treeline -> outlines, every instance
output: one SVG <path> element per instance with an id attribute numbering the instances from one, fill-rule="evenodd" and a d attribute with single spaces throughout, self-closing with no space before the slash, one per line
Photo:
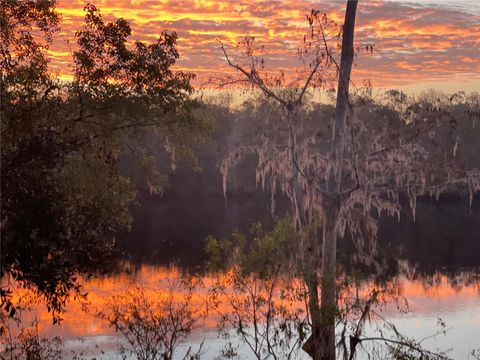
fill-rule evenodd
<path id="1" fill-rule="evenodd" d="M 86 4 L 84 22 L 77 34 L 72 66 L 74 78 L 72 82 L 61 82 L 50 72 L 46 50 L 62 24 L 54 1 L 2 1 L 1 6 L 1 148 L 1 278 L 12 278 L 21 286 L 33 289 L 46 301 L 55 318 L 63 309 L 70 294 L 81 295 L 78 273 L 94 274 L 115 267 L 115 253 L 119 233 L 129 230 L 132 224 L 131 210 L 151 194 L 164 194 L 164 198 L 186 193 L 226 196 L 226 200 L 241 194 L 258 194 L 256 177 L 258 153 L 246 151 L 271 135 L 271 124 L 283 116 L 281 106 L 262 96 L 233 108 L 195 97 L 192 82 L 194 75 L 172 69 L 179 57 L 176 33 L 163 32 L 154 44 L 138 42 L 128 45 L 132 30 L 126 20 L 105 21 L 95 6 Z M 399 91 L 390 91 L 380 98 L 373 98 L 368 90 L 351 96 L 352 104 L 370 129 L 380 133 L 384 127 L 421 142 L 425 149 L 436 148 L 435 154 L 442 154 L 464 167 L 464 173 L 480 164 L 479 127 L 472 126 L 479 116 L 479 95 L 459 93 L 452 95 L 430 93 L 417 97 L 409 97 Z M 298 137 L 325 154 L 329 151 L 333 104 L 317 104 L 308 94 L 297 113 L 303 118 Z M 15 315 L 10 282 L 3 282 L 0 292 L 2 314 Z M 220 165 L 226 157 L 237 166 L 219 176 Z M 269 201 L 272 206 L 283 192 L 279 186 Z M 198 213 L 207 213 L 210 209 L 202 208 Z M 138 202 L 137 188 L 143 193 Z M 360 141 L 368 142 L 370 138 L 363 136 Z"/>
<path id="2" fill-rule="evenodd" d="M 249 100 L 239 106 L 231 107 L 222 105 L 221 92 L 218 97 L 202 104 L 205 110 L 215 123 L 211 141 L 196 148 L 200 171 L 181 165 L 168 172 L 169 180 L 162 195 L 151 194 L 147 187 L 142 187 L 142 174 L 134 171 L 130 165 L 133 159 L 124 158 L 124 170 L 138 179 L 140 206 L 132 208 L 134 221 L 131 230 L 120 237 L 120 244 L 127 258 L 135 261 L 165 264 L 172 262 L 188 267 L 200 267 L 204 259 L 204 239 L 210 235 L 228 238 L 236 227 L 245 230 L 253 223 L 261 222 L 269 229 L 273 228 L 276 220 L 291 213 L 288 199 L 279 191 L 276 196 L 276 210 L 272 215 L 270 190 L 256 183 L 256 168 L 258 164 L 258 155 L 253 153 L 242 157 L 238 164 L 229 171 L 226 198 L 222 191 L 222 175 L 219 168 L 222 161 L 242 138 L 247 145 L 261 131 L 265 114 L 275 112 L 262 100 Z M 380 222 L 379 243 L 384 249 L 382 256 L 398 255 L 407 259 L 424 271 L 433 272 L 441 268 L 457 269 L 461 267 L 476 265 L 480 259 L 473 249 L 478 246 L 479 204 L 478 194 L 469 206 L 469 192 L 444 194 L 437 199 L 435 195 L 427 194 L 419 198 L 415 221 L 406 198 L 402 200 L 403 208 L 400 220 L 384 216 Z M 467 94 L 461 93 L 450 95 L 432 91 L 410 97 L 396 90 L 385 92 L 384 97 L 356 96 L 356 107 L 380 127 L 389 125 L 388 119 L 403 115 L 419 105 L 434 114 L 460 114 L 431 139 L 427 131 L 419 141 L 430 142 L 432 147 L 452 148 L 451 140 L 456 141 L 456 159 L 464 164 L 466 170 L 480 167 L 480 126 L 472 126 L 472 114 L 478 111 L 478 94 Z M 311 120 L 312 133 L 324 140 L 326 150 L 329 140 L 326 135 L 334 109 L 330 103 L 312 104 L 307 115 Z M 170 159 L 163 151 L 156 151 L 155 158 L 165 169 Z M 354 253 L 353 245 L 346 241 L 339 244 L 345 252 Z M 153 138 L 149 143 L 152 149 L 160 149 Z"/>
<path id="3" fill-rule="evenodd" d="M 430 138 L 429 129 L 425 129 L 423 136 L 419 141 L 430 143 L 430 147 L 451 147 L 451 142 L 457 142 L 456 155 L 457 159 L 465 164 L 466 170 L 480 166 L 480 148 L 477 143 L 480 138 L 480 124 L 478 124 L 480 94 L 459 92 L 452 94 L 447 94 L 433 90 L 410 96 L 398 90 L 390 90 L 379 96 L 371 97 L 361 88 L 356 98 L 355 108 L 360 112 L 360 118 L 364 116 L 378 128 L 400 125 L 394 119 L 408 116 L 420 108 L 438 117 L 450 117 L 449 121 L 437 120 L 441 130 Z M 216 195 L 222 194 L 220 165 L 229 151 L 242 142 L 247 146 L 255 140 L 261 132 L 265 131 L 265 114 L 273 118 L 278 110 L 264 98 L 247 100 L 243 103 L 232 107 L 223 98 L 229 96 L 219 91 L 215 97 L 203 101 L 202 106 L 205 112 L 215 124 L 210 141 L 195 148 L 199 167 L 194 169 L 188 166 L 180 166 L 168 172 L 168 176 L 173 180 L 165 188 L 165 195 L 201 193 Z M 258 189 L 255 177 L 255 168 L 258 163 L 258 155 L 253 153 L 243 158 L 233 170 L 228 180 L 227 195 L 236 196 L 257 193 Z M 328 136 L 335 105 L 327 102 L 319 103 L 312 102 L 307 107 L 305 116 L 310 119 L 307 131 L 320 139 L 324 152 L 328 150 L 330 140 Z M 157 162 L 168 168 L 169 158 L 154 136 L 147 142 L 155 155 Z M 131 174 L 135 171 L 131 168 L 132 158 L 125 159 L 125 170 Z M 141 176 L 139 172 L 137 185 L 142 188 Z M 403 128 L 408 130 L 408 125 L 405 121 Z M 142 191 L 149 190 L 143 187 Z"/>

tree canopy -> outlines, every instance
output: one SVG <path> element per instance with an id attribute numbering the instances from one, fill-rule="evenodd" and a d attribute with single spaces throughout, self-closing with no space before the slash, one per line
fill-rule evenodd
<path id="1" fill-rule="evenodd" d="M 85 5 L 85 24 L 76 34 L 77 46 L 74 55 L 74 81 L 62 82 L 49 72 L 46 51 L 62 20 L 55 8 L 56 1 L 30 1 L 2 0 L 1 5 L 1 127 L 1 233 L 1 278 L 11 276 L 18 285 L 34 289 L 46 302 L 56 321 L 72 290 L 81 294 L 77 273 L 91 274 L 111 268 L 118 232 L 129 228 L 131 221 L 129 208 L 135 204 L 135 190 L 130 179 L 122 174 L 119 161 L 126 151 L 133 153 L 146 174 L 146 179 L 152 191 L 161 190 L 165 180 L 144 143 L 144 137 L 156 133 L 158 142 L 170 154 L 173 161 L 182 156 L 194 161 L 192 145 L 206 137 L 212 125 L 199 114 L 199 104 L 191 99 L 193 74 L 172 70 L 179 55 L 176 48 L 177 34 L 164 32 L 154 44 L 136 43 L 131 47 L 127 45 L 132 30 L 125 19 L 105 23 L 97 7 L 90 4 Z M 15 310 L 9 298 L 12 284 L 6 279 L 1 288 L 2 309 L 13 315 Z"/>

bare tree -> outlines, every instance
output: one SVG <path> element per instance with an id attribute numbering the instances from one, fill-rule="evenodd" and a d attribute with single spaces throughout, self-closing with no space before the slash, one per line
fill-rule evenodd
<path id="1" fill-rule="evenodd" d="M 260 124 L 257 130 L 260 146 L 237 146 L 222 163 L 221 170 L 223 177 L 223 190 L 226 195 L 228 170 L 240 160 L 243 152 L 258 151 L 259 163 L 257 167 L 257 182 L 265 187 L 267 181 L 270 186 L 272 195 L 272 212 L 275 206 L 274 202 L 278 184 L 291 200 L 300 239 L 300 245 L 304 250 L 302 259 L 303 267 L 301 271 L 309 290 L 309 304 L 313 337 L 318 338 L 320 331 L 320 311 L 318 297 L 318 278 L 316 273 L 319 263 L 319 246 L 312 246 L 311 232 L 306 230 L 315 219 L 312 204 L 319 199 L 319 195 L 310 185 L 314 170 L 326 164 L 327 157 L 319 152 L 312 153 L 311 145 L 315 143 L 315 134 L 308 134 L 304 107 L 310 89 L 330 85 L 332 78 L 331 71 L 336 61 L 328 45 L 329 41 L 338 40 L 340 36 L 340 30 L 336 23 L 328 19 L 325 14 L 321 15 L 318 11 L 313 10 L 307 18 L 310 26 L 309 34 L 304 37 L 302 50 L 297 49 L 305 69 L 296 72 L 293 76 L 286 76 L 283 71 L 278 74 L 265 70 L 265 60 L 256 57 L 256 52 L 264 50 L 255 45 L 255 38 L 245 38 L 240 45 L 244 48 L 248 67 L 243 67 L 230 58 L 222 43 L 221 48 L 229 65 L 245 77 L 226 81 L 222 78 L 222 84 L 240 84 L 245 81 L 261 91 L 271 106 L 276 108 L 275 114 L 279 117 L 265 116 L 265 124 Z"/>
<path id="2" fill-rule="evenodd" d="M 130 353 L 140 360 L 172 360 L 174 356 L 178 356 L 178 346 L 185 341 L 197 324 L 202 314 L 200 310 L 193 307 L 190 302 L 197 282 L 189 280 L 177 280 L 170 281 L 166 294 L 158 294 L 158 292 L 150 292 L 141 286 L 137 286 L 120 294 L 113 295 L 105 307 L 96 313 L 97 317 L 106 320 L 112 328 L 123 336 L 127 343 L 127 347 L 121 346 L 121 352 Z M 196 352 L 190 346 L 183 356 L 183 360 L 192 360 L 199 359 L 203 344 L 202 342 Z M 178 295 L 179 291 L 185 294 Z"/>
<path id="3" fill-rule="evenodd" d="M 395 325 L 385 317 L 382 313 L 388 304 L 393 305 L 402 313 L 406 313 L 411 310 L 408 301 L 402 294 L 402 290 L 396 282 L 381 283 L 369 282 L 365 284 L 345 277 L 339 284 L 337 291 L 340 304 L 335 326 L 341 330 L 337 340 L 338 356 L 344 360 L 352 360 L 357 359 L 359 354 L 368 353 L 370 359 L 397 359 L 402 358 L 417 359 L 446 360 L 450 358 L 443 352 L 434 352 L 423 347 L 423 343 L 427 340 L 447 333 L 450 329 L 439 317 L 438 322 L 440 329 L 434 333 L 422 339 L 409 338 L 400 332 Z M 369 331 L 365 328 L 370 325 Z"/>
<path id="4" fill-rule="evenodd" d="M 343 27 L 338 32 L 342 37 L 340 60 L 330 43 L 338 38 L 328 28 L 329 22 L 326 16 L 314 11 L 307 17 L 310 27 L 304 41 L 306 50 L 298 52 L 313 59 L 303 74 L 303 84 L 297 76 L 290 82 L 284 72 L 276 76 L 264 69 L 266 61 L 255 56 L 258 49 L 251 38 L 243 42 L 245 66 L 231 58 L 222 43 L 221 48 L 228 64 L 240 74 L 241 78 L 233 79 L 228 83 L 238 85 L 243 80 L 261 92 L 274 115 L 265 113 L 255 138 L 257 144 L 243 145 L 241 139 L 221 165 L 225 191 L 229 167 L 239 162 L 245 152 L 258 152 L 257 183 L 270 185 L 273 200 L 278 186 L 290 199 L 298 228 L 302 258 L 302 273 L 308 287 L 312 334 L 303 349 L 316 360 L 335 359 L 335 316 L 337 308 L 336 273 L 337 239 L 343 237 L 348 230 L 359 250 L 368 243 L 373 250 L 380 213 L 400 217 L 400 196 L 406 196 L 415 218 L 417 196 L 425 194 L 438 196 L 444 191 L 468 192 L 472 202 L 474 192 L 480 190 L 480 174 L 479 169 L 466 164 L 465 157 L 459 156 L 459 144 L 460 130 L 454 125 L 461 121 L 474 125 L 480 116 L 478 96 L 462 99 L 470 111 L 461 112 L 454 97 L 429 101 L 422 99 L 408 99 L 402 94 L 389 93 L 387 104 L 374 103 L 372 99 L 355 98 L 349 91 L 351 69 L 355 55 L 354 34 L 357 0 L 348 0 Z M 336 73 L 338 83 L 334 117 L 318 116 L 314 119 L 317 130 L 330 124 L 331 140 L 320 139 L 310 121 L 307 109 L 308 101 L 306 95 L 311 88 L 330 83 L 332 70 Z M 316 223 L 323 227 L 323 233 L 316 241 L 307 236 L 304 229 Z M 378 115 L 374 119 L 368 112 L 374 111 Z M 363 260 L 372 260 L 366 252 Z M 317 292 L 321 285 L 321 300 Z"/>
<path id="5" fill-rule="evenodd" d="M 218 331 L 225 343 L 222 353 L 223 358 L 236 358 L 238 355 L 232 339 L 236 339 L 246 346 L 251 356 L 256 360 L 279 359 L 291 360 L 295 359 L 308 331 L 308 315 L 305 311 L 304 302 L 306 298 L 304 286 L 294 279 L 281 277 L 279 265 L 274 272 L 263 279 L 255 273 L 246 275 L 237 267 L 232 268 L 226 273 L 221 274 L 219 279 L 209 291 L 208 306 L 214 315 L 219 317 L 218 324 Z"/>
<path id="6" fill-rule="evenodd" d="M 22 327 L 19 333 L 15 336 L 12 335 L 12 331 L 8 326 L 1 328 L 3 329 L 0 333 L 0 338 L 1 342 L 0 349 L 0 360 L 53 360 L 61 358 L 65 353 L 63 340 L 59 337 L 47 337 L 41 336 L 40 337 L 37 320 L 30 326 Z"/>

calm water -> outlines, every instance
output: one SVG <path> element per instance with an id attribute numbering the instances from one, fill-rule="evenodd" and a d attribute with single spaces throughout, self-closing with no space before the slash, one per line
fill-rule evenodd
<path id="1" fill-rule="evenodd" d="M 472 350 L 480 347 L 480 281 L 476 270 L 480 264 L 480 201 L 476 201 L 472 209 L 467 209 L 461 201 L 443 203 L 420 202 L 415 225 L 406 213 L 402 215 L 402 223 L 398 224 L 388 219 L 382 220 L 380 231 L 380 252 L 388 261 L 395 263 L 402 258 L 408 270 L 397 276 L 399 268 L 395 267 L 389 276 L 391 281 L 397 284 L 410 305 L 410 311 L 406 313 L 399 312 L 395 306 L 386 306 L 381 315 L 393 322 L 403 334 L 418 339 L 430 336 L 439 329 L 437 325 L 439 317 L 446 323 L 447 333 L 425 340 L 422 344 L 429 349 L 445 351 L 454 359 L 474 359 L 467 354 Z M 122 237 L 120 244 L 123 250 L 137 266 L 136 270 L 100 278 L 83 279 L 84 289 L 88 294 L 89 309 L 102 309 L 109 297 L 130 288 L 136 284 L 141 284 L 156 294 L 166 293 L 165 280 L 179 277 L 180 269 L 165 266 L 173 261 L 181 268 L 191 270 L 200 267 L 203 261 L 204 238 L 211 234 L 220 237 L 228 237 L 234 227 L 244 228 L 254 221 L 261 221 L 271 228 L 273 223 L 268 206 L 268 198 L 259 194 L 235 199 L 226 204 L 222 196 L 199 195 L 156 199 L 142 199 L 142 207 L 135 210 L 133 231 Z M 107 359 L 117 359 L 116 348 L 119 338 L 106 322 L 84 311 L 84 306 L 78 302 L 70 302 L 60 326 L 52 326 L 51 316 L 42 304 L 35 305 L 32 311 L 24 314 L 24 325 L 37 318 L 41 334 L 48 336 L 60 335 L 64 340 L 67 348 L 73 350 L 87 350 L 88 354 Z M 215 318 L 207 315 L 182 348 L 205 341 L 202 359 L 215 359 L 224 343 L 217 336 Z M 204 307 L 205 289 L 198 289 L 192 300 L 192 307 Z M 347 242 L 339 244 L 347 255 L 351 249 Z M 250 359 L 246 347 L 239 349 L 244 359 Z M 374 321 L 370 326 L 370 330 L 376 326 Z"/>
<path id="2" fill-rule="evenodd" d="M 428 278 L 409 279 L 404 276 L 398 276 L 391 280 L 398 285 L 403 296 L 408 300 L 410 309 L 408 313 L 399 312 L 396 307 L 387 305 L 382 311 L 383 316 L 394 323 L 403 334 L 419 339 L 430 336 L 438 330 L 437 324 L 439 316 L 445 323 L 448 329 L 446 335 L 439 335 L 422 343 L 428 349 L 446 351 L 448 355 L 455 359 L 468 359 L 470 350 L 480 347 L 480 280 L 469 271 L 453 277 L 438 274 Z M 65 339 L 67 349 L 82 350 L 88 349 L 87 353 L 105 358 L 116 358 L 117 336 L 107 323 L 85 312 L 81 304 L 77 302 L 70 302 L 61 326 L 52 326 L 50 315 L 40 303 L 34 310 L 24 315 L 25 323 L 36 318 L 39 322 L 39 330 L 44 335 L 57 335 Z M 84 280 L 84 287 L 87 292 L 90 309 L 101 309 L 111 295 L 119 293 L 139 283 L 156 295 L 167 292 L 166 284 L 169 280 L 178 278 L 180 271 L 174 268 L 158 267 L 145 265 L 130 275 L 125 273 L 107 277 Z M 199 325 L 183 347 L 198 344 L 204 339 L 204 359 L 214 359 L 218 354 L 223 344 L 216 334 L 216 321 L 214 315 L 208 315 Z M 197 289 L 192 299 L 191 306 L 199 308 L 204 307 L 204 289 Z M 242 347 L 239 352 L 244 354 L 243 358 L 248 359 L 248 348 Z M 206 277 L 205 284 L 210 284 L 212 279 Z M 375 325 L 375 321 L 369 326 L 371 330 Z"/>

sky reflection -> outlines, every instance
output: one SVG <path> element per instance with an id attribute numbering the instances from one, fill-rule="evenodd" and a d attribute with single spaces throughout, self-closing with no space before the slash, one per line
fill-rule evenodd
<path id="1" fill-rule="evenodd" d="M 476 278 L 467 272 L 454 277 L 438 274 L 428 278 L 409 279 L 404 276 L 395 278 L 392 283 L 408 301 L 411 311 L 405 314 L 398 311 L 394 304 L 388 305 L 382 311 L 382 316 L 394 321 L 401 331 L 410 336 L 420 339 L 435 332 L 438 317 L 442 318 L 450 329 L 446 336 L 439 336 L 424 343 L 434 350 L 438 347 L 442 350 L 452 349 L 451 355 L 456 359 L 466 358 L 468 351 L 478 346 L 480 338 L 480 284 Z M 65 339 L 71 349 L 90 347 L 90 352 L 115 349 L 115 333 L 104 320 L 98 319 L 84 311 L 85 303 L 71 300 L 60 326 L 52 326 L 50 315 L 43 304 L 37 304 L 32 311 L 23 314 L 24 324 L 38 319 L 40 332 L 45 335 L 58 335 Z M 148 289 L 147 295 L 152 298 L 166 293 L 169 282 L 180 277 L 181 273 L 178 269 L 143 265 L 140 269 L 129 274 L 125 273 L 99 278 L 83 279 L 84 289 L 88 294 L 88 303 L 90 311 L 104 307 L 111 295 L 120 293 L 136 285 L 141 285 Z M 219 341 L 215 332 L 216 319 L 214 314 L 209 314 L 192 336 L 193 342 L 206 338 L 209 351 L 218 350 Z M 205 277 L 204 282 L 205 286 L 196 290 L 191 302 L 192 307 L 201 308 L 205 306 L 206 289 L 214 283 L 215 278 Z M 25 299 L 25 290 L 19 290 L 16 296 Z M 174 298 L 180 299 L 185 292 L 174 292 Z M 85 339 L 79 342 L 79 338 Z"/>

